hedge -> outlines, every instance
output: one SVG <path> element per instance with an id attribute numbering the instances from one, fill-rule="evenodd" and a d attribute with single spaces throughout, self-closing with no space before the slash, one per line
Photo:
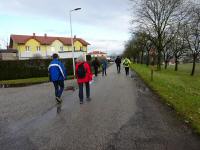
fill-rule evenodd
<path id="1" fill-rule="evenodd" d="M 48 75 L 48 67 L 52 59 L 33 59 L 31 60 L 25 60 L 7 61 L 0 61 L 0 80 L 4 80 L 21 79 L 37 77 L 47 77 Z M 73 75 L 73 65 L 72 59 L 62 59 L 61 61 L 64 63 L 67 70 L 67 74 L 69 75 Z"/>

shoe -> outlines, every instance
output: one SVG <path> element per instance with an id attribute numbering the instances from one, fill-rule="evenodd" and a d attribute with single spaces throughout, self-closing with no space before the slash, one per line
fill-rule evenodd
<path id="1" fill-rule="evenodd" d="M 80 101 L 80 104 L 83 104 L 83 101 Z"/>
<path id="2" fill-rule="evenodd" d="M 56 101 L 59 103 L 63 102 L 62 101 L 62 99 L 58 97 L 56 97 Z"/>
<path id="3" fill-rule="evenodd" d="M 91 101 L 91 98 L 89 97 L 85 100 L 90 101 Z"/>

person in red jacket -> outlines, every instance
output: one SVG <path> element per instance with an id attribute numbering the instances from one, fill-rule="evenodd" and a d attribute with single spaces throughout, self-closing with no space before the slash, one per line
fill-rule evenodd
<path id="1" fill-rule="evenodd" d="M 90 101 L 91 100 L 90 95 L 90 85 L 89 83 L 92 79 L 93 74 L 92 74 L 90 65 L 85 61 L 85 57 L 83 56 L 81 56 L 77 58 L 76 63 L 77 61 L 75 70 L 76 72 L 76 76 L 79 87 L 79 94 L 80 104 L 83 104 L 83 85 L 85 82 L 86 90 L 86 96 L 88 101 Z"/>

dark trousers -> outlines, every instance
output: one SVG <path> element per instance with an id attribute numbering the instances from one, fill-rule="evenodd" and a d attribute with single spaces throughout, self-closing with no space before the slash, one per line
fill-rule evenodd
<path id="1" fill-rule="evenodd" d="M 102 67 L 102 76 L 106 75 L 105 76 L 107 75 L 106 70 L 107 69 Z"/>
<path id="2" fill-rule="evenodd" d="M 129 67 L 125 67 L 126 76 L 129 75 Z"/>
<path id="3" fill-rule="evenodd" d="M 117 64 L 117 72 L 120 73 L 120 69 L 121 65 L 119 64 Z"/>
<path id="4" fill-rule="evenodd" d="M 83 100 L 83 85 L 84 83 L 79 83 L 79 98 L 82 103 Z M 86 97 L 89 98 L 90 96 L 90 86 L 89 82 L 86 82 L 85 84 L 86 88 Z"/>
<path id="5" fill-rule="evenodd" d="M 99 75 L 98 74 L 98 67 L 94 67 L 95 76 Z"/>
<path id="6" fill-rule="evenodd" d="M 55 96 L 60 98 L 64 89 L 64 81 L 60 80 L 58 81 L 53 81 L 54 86 L 55 90 Z"/>

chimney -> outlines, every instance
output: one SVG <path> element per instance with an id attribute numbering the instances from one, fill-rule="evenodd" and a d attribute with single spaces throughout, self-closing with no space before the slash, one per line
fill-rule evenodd
<path id="1" fill-rule="evenodd" d="M 44 35 L 45 39 L 47 36 L 46 32 Z"/>
<path id="2" fill-rule="evenodd" d="M 74 35 L 74 39 L 76 39 L 76 35 Z"/>
<path id="3" fill-rule="evenodd" d="M 34 38 L 35 37 L 35 33 L 33 33 Z"/>

